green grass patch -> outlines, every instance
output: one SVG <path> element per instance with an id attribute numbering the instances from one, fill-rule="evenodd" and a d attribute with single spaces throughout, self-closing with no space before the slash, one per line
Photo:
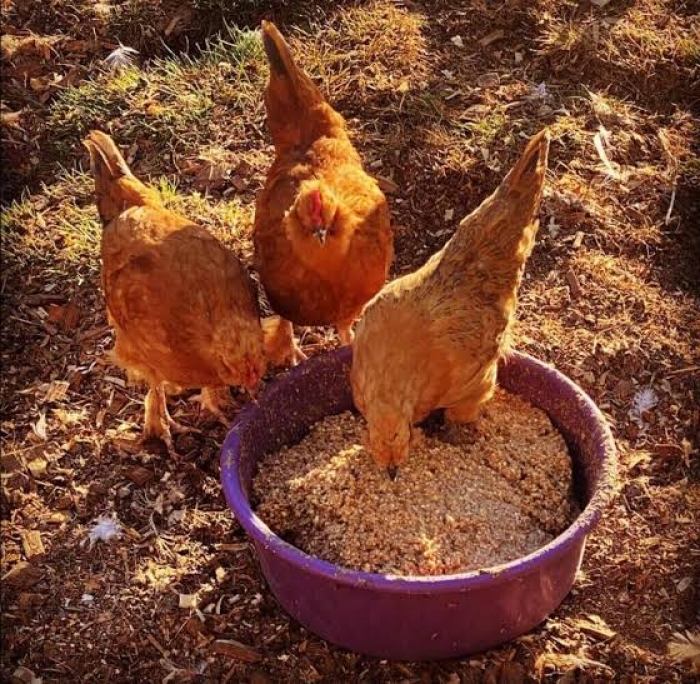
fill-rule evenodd
<path id="1" fill-rule="evenodd" d="M 101 230 L 93 200 L 94 183 L 90 175 L 79 171 L 63 171 L 53 185 L 44 185 L 37 194 L 13 203 L 3 210 L 0 219 L 3 229 L 3 237 L 1 249 L 3 262 L 17 266 L 41 266 L 42 270 L 56 272 L 74 271 L 76 266 L 88 266 L 88 272 L 94 272 L 99 266 L 98 256 Z"/>
<path id="2" fill-rule="evenodd" d="M 47 123 L 47 142 L 54 147 L 56 157 L 63 160 L 73 157 L 80 141 L 90 129 L 97 128 L 114 133 L 121 145 L 135 142 L 157 151 L 167 146 L 195 145 L 204 140 L 211 140 L 222 126 L 226 126 L 228 134 L 243 133 L 242 114 L 259 103 L 266 70 L 264 57 L 259 37 L 255 32 L 227 27 L 222 36 L 208 43 L 196 58 L 175 55 L 155 60 L 143 68 L 133 66 L 114 71 L 101 72 L 94 78 L 61 94 L 52 106 Z"/>
<path id="3" fill-rule="evenodd" d="M 99 269 L 99 253 L 102 230 L 94 200 L 94 182 L 91 174 L 76 170 L 64 170 L 52 185 L 44 185 L 38 193 L 11 204 L 0 213 L 3 235 L 1 250 L 3 262 L 20 266 L 25 265 L 40 266 L 42 270 L 56 272 L 75 272 L 77 266 L 83 274 L 95 274 Z M 252 207 L 246 209 L 236 197 L 230 201 L 217 201 L 199 193 L 179 194 L 176 182 L 163 176 L 153 180 L 151 184 L 160 191 L 166 207 L 191 218 L 208 229 L 224 243 L 239 251 L 245 241 L 246 230 L 252 218 Z"/>
<path id="4" fill-rule="evenodd" d="M 469 125 L 472 136 L 473 142 L 481 146 L 488 146 L 497 140 L 504 137 L 510 125 L 507 117 L 501 111 L 493 111 L 477 121 Z"/>

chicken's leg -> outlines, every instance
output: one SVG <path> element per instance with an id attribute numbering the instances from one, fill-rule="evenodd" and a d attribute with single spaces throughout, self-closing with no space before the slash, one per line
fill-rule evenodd
<path id="1" fill-rule="evenodd" d="M 493 396 L 493 388 L 489 387 L 485 393 L 476 399 L 472 396 L 461 402 L 445 409 L 445 419 L 447 423 L 445 433 L 448 442 L 455 444 L 475 444 L 479 438 L 479 416 L 481 412 L 481 407 Z"/>
<path id="2" fill-rule="evenodd" d="M 167 407 L 165 403 L 165 396 L 162 383 L 157 385 L 150 387 L 145 399 L 145 414 L 143 434 L 144 441 L 155 438 L 162 440 L 165 444 L 170 455 L 177 458 L 170 428 L 170 418 L 167 412 Z"/>
<path id="3" fill-rule="evenodd" d="M 196 428 L 182 425 L 173 419 L 169 413 L 167 405 L 167 397 L 165 383 L 162 383 L 159 388 L 159 396 L 163 409 L 163 416 L 167 425 L 171 431 L 177 434 L 199 434 L 202 432 Z"/>
<path id="4" fill-rule="evenodd" d="M 199 394 L 192 396 L 189 400 L 200 404 L 201 409 L 206 410 L 210 413 L 223 425 L 228 428 L 231 422 L 221 409 L 220 405 L 219 388 L 211 387 L 204 387 Z"/>
<path id="5" fill-rule="evenodd" d="M 455 444 L 473 444 L 478 440 L 479 434 L 477 421 L 478 420 L 481 403 L 469 398 L 469 399 L 445 409 L 446 431 L 446 438 L 448 442 Z"/>
<path id="6" fill-rule="evenodd" d="M 336 326 L 338 334 L 340 340 L 343 345 L 349 345 L 353 343 L 354 337 L 354 333 L 352 329 L 353 321 L 348 321 L 350 322 L 338 323 Z"/>
<path id="7" fill-rule="evenodd" d="M 291 365 L 294 366 L 298 365 L 299 362 L 307 360 L 308 356 L 304 353 L 296 339 L 293 332 L 291 338 L 292 350 Z"/>

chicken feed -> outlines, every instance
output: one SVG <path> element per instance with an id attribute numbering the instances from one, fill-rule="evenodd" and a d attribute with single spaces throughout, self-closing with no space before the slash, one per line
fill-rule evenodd
<path id="1" fill-rule="evenodd" d="M 398 575 L 435 575 L 463 572 L 512 561 L 541 547 L 569 526 L 579 512 L 573 496 L 571 461 L 565 442 L 545 413 L 519 398 L 499 389 L 493 401 L 486 406 L 475 429 L 467 427 L 441 434 L 422 436 L 392 482 L 385 469 L 377 465 L 363 446 L 364 420 L 349 412 L 326 418 L 313 426 L 307 437 L 300 443 L 266 456 L 252 485 L 259 515 L 275 533 L 307 553 L 348 568 Z"/>

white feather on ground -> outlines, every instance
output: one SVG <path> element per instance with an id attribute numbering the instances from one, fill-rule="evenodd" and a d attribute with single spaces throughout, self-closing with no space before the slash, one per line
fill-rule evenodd
<path id="1" fill-rule="evenodd" d="M 107 66 L 113 69 L 129 66 L 133 63 L 136 57 L 139 53 L 136 49 L 120 44 L 119 47 L 111 52 L 105 59 L 104 62 Z"/>
<path id="2" fill-rule="evenodd" d="M 104 516 L 100 516 L 90 530 L 88 534 L 89 547 L 91 550 L 97 541 L 103 541 L 108 542 L 114 538 L 119 538 L 122 534 L 122 530 L 120 522 L 114 518 Z"/>

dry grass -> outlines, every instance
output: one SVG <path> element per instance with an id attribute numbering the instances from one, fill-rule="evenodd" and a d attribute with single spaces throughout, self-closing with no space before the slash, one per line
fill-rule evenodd
<path id="1" fill-rule="evenodd" d="M 699 213 L 698 36 L 694 2 L 639 0 L 597 6 L 575 2 L 344 2 L 226 2 L 198 0 L 191 5 L 139 0 L 104 5 L 76 0 L 4 4 L 3 105 L 4 194 L 1 291 L 3 296 L 2 495 L 3 569 L 27 562 L 34 573 L 3 587 L 3 675 L 24 664 L 46 681 L 225 681 L 300 681 L 522 681 L 528 677 L 650 677 L 672 683 L 693 682 L 688 663 L 673 663 L 665 654 L 674 633 L 697 633 L 700 406 L 700 266 Z M 255 196 L 270 159 L 260 95 L 267 73 L 254 29 L 262 16 L 273 17 L 290 36 L 298 55 L 346 117 L 371 172 L 397 183 L 390 197 L 396 230 L 396 274 L 417 267 L 449 238 L 458 220 L 495 188 L 531 133 L 548 124 L 554 137 L 539 236 L 522 288 L 517 346 L 559 366 L 584 387 L 609 417 L 620 447 L 624 480 L 622 495 L 590 542 L 575 592 L 549 622 L 519 642 L 467 661 L 416 665 L 372 661 L 334 649 L 300 629 L 278 609 L 261 579 L 241 530 L 231 522 L 217 482 L 216 458 L 223 431 L 205 423 L 203 436 L 181 436 L 179 465 L 141 449 L 133 442 L 143 407 L 107 358 L 112 341 L 99 292 L 97 249 L 99 232 L 80 139 L 92 125 L 113 133 L 136 172 L 160 187 L 169 202 L 207 225 L 247 260 L 250 256 L 249 230 Z M 122 540 L 88 550 L 81 545 L 93 517 L 114 512 L 130 531 Z M 102 62 L 119 38 L 141 50 L 140 60 L 124 73 L 106 72 Z M 253 663 L 211 655 L 219 637 L 254 646 Z M 659 402 L 640 422 L 629 417 L 637 391 L 652 387 Z M 583 616 L 599 616 L 617 636 L 602 639 L 576 626 Z M 30 559 L 22 541 L 28 530 L 41 534 L 45 556 Z M 194 423 L 196 416 L 185 400 L 174 401 L 173 412 Z M 179 609 L 177 593 L 198 595 L 195 609 Z M 319 348 L 327 346 L 323 331 L 314 331 Z"/>

